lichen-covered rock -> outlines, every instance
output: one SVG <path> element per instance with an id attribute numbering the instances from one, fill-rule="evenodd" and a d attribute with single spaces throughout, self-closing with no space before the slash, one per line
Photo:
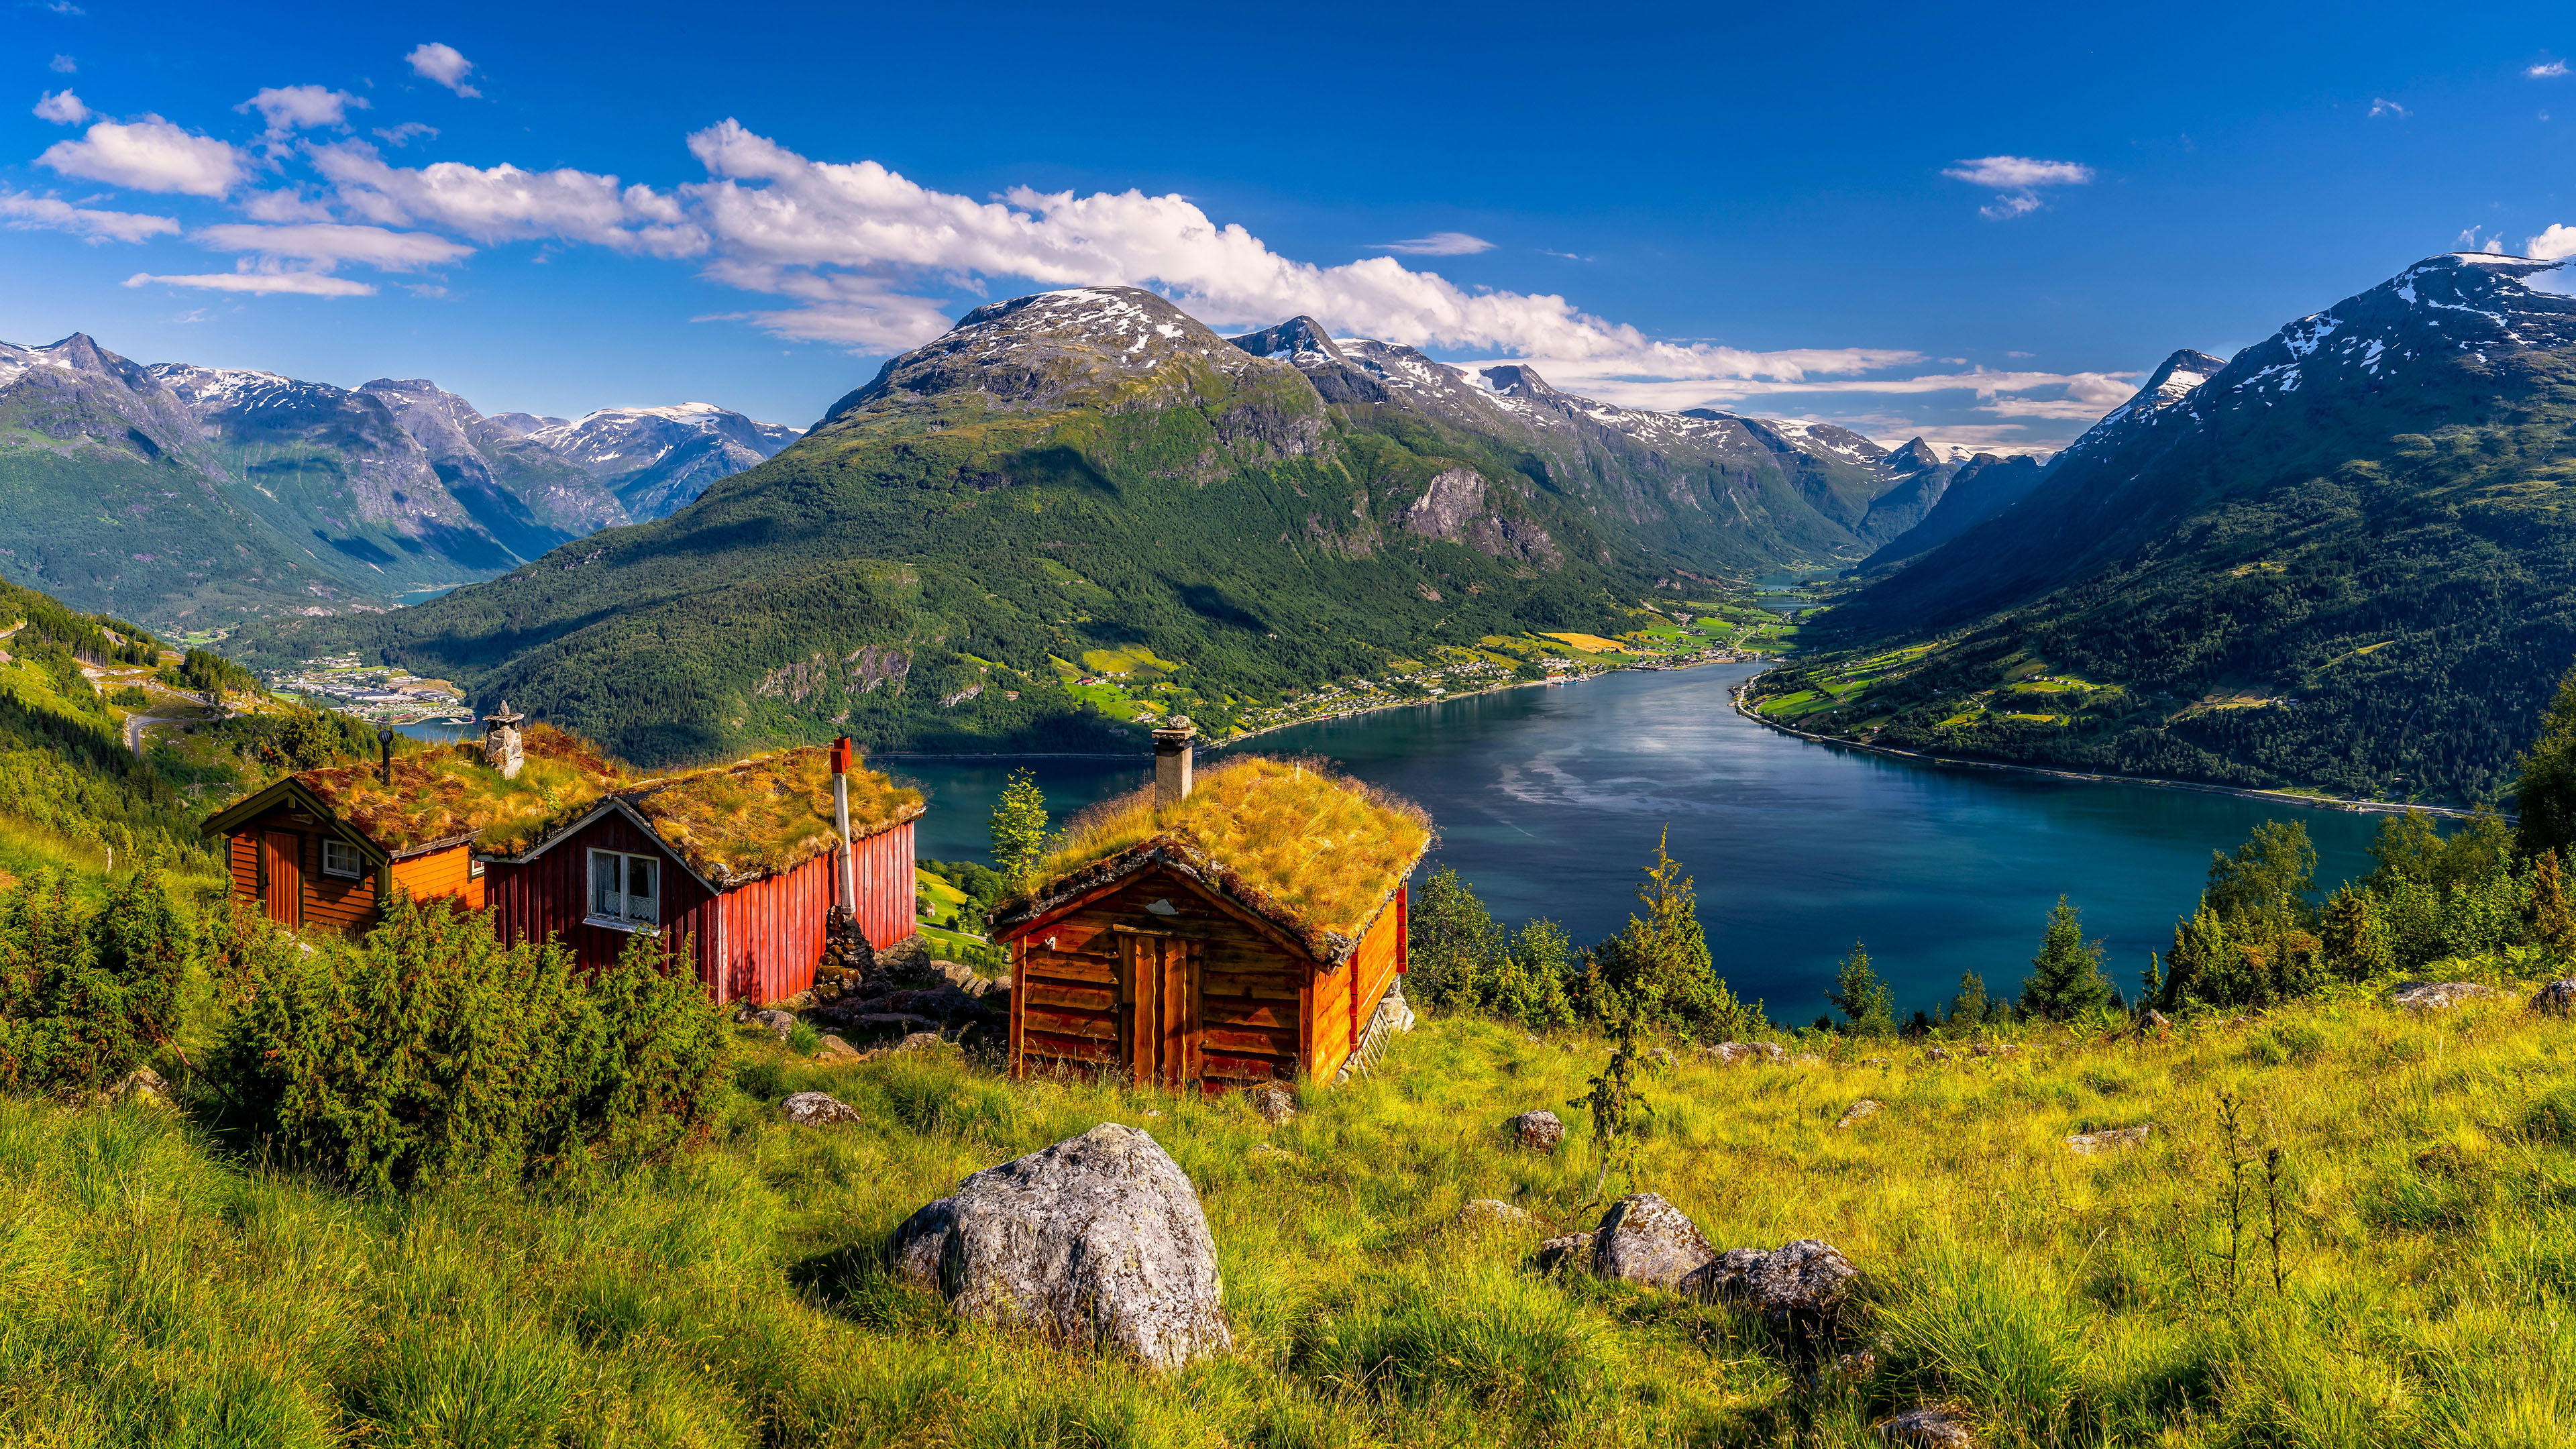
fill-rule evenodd
<path id="1" fill-rule="evenodd" d="M 1675 1286 L 1718 1255 L 1689 1216 L 1657 1194 L 1645 1193 L 1622 1198 L 1611 1206 L 1594 1230 L 1590 1266 L 1599 1276 L 1667 1288 Z"/>
<path id="2" fill-rule="evenodd" d="M 769 1032 L 781 1041 L 787 1040 L 797 1023 L 795 1016 L 787 1011 L 772 1009 L 749 1011 L 742 1019 L 745 1025 L 754 1026 Z"/>
<path id="3" fill-rule="evenodd" d="M 1295 1094 L 1288 1088 L 1275 1082 L 1250 1089 L 1245 1094 L 1246 1103 L 1268 1125 L 1277 1126 L 1293 1118 L 1297 1112 Z"/>
<path id="4" fill-rule="evenodd" d="M 1113 1344 L 1157 1369 L 1170 1370 L 1231 1347 L 1214 1247 L 1198 1197 L 1188 1178 L 1146 1132 L 1106 1122 L 1077 1137 L 965 1178 L 956 1194 L 921 1208 L 897 1230 L 891 1249 L 901 1276 L 940 1294 L 961 1314 L 1032 1331 L 1049 1342 L 1073 1346 Z"/>
<path id="5" fill-rule="evenodd" d="M 1975 1449 L 1975 1439 L 1963 1421 L 1949 1410 L 1934 1406 L 1919 1406 L 1900 1413 L 1880 1424 L 1876 1432 L 1883 1441 L 1910 1449 Z"/>
<path id="6" fill-rule="evenodd" d="M 1860 1272 L 1836 1249 L 1820 1240 L 1801 1238 L 1772 1251 L 1740 1247 L 1718 1256 L 1677 1285 L 1685 1292 L 1716 1301 L 1741 1303 L 1759 1311 L 1774 1330 L 1807 1342 L 1831 1326 L 1858 1281 Z"/>
<path id="7" fill-rule="evenodd" d="M 1548 1239 L 1540 1244 L 1536 1254 L 1536 1264 L 1541 1271 L 1551 1271 L 1563 1266 L 1588 1266 L 1595 1234 L 1582 1232 Z"/>
<path id="8" fill-rule="evenodd" d="M 2541 988 L 2530 1000 L 2529 1009 L 2534 1012 L 2561 1017 L 2566 1017 L 2576 1013 L 2576 977 L 2554 981 Z"/>
<path id="9" fill-rule="evenodd" d="M 1551 1111 L 1542 1109 L 1525 1112 L 1510 1119 L 1505 1125 L 1520 1146 L 1539 1151 L 1553 1152 L 1563 1141 L 1565 1134 L 1563 1122 Z"/>
<path id="10" fill-rule="evenodd" d="M 2160 1035 L 2169 1030 L 2171 1021 L 2159 1011 L 2151 1008 L 2141 1014 L 2136 1024 L 2135 1031 L 2139 1036 Z"/>
<path id="11" fill-rule="evenodd" d="M 818 1058 L 832 1060 L 855 1058 L 859 1051 L 843 1038 L 835 1034 L 826 1033 L 820 1039 L 814 1055 Z"/>
<path id="12" fill-rule="evenodd" d="M 791 1094 L 781 1104 L 781 1112 L 789 1122 L 799 1125 L 818 1126 L 858 1121 L 860 1115 L 852 1108 L 823 1092 L 808 1091 Z"/>
<path id="13" fill-rule="evenodd" d="M 1878 1100 L 1865 1098 L 1854 1102 L 1836 1122 L 1836 1128 L 1848 1128 L 1883 1110 L 1885 1105 Z"/>
<path id="14" fill-rule="evenodd" d="M 1780 1063 L 1786 1059 L 1786 1053 L 1778 1044 L 1766 1042 L 1745 1043 L 1735 1042 L 1722 1042 L 1700 1047 L 1700 1055 L 1718 1065 Z"/>
<path id="15" fill-rule="evenodd" d="M 1528 1212 L 1512 1204 L 1492 1199 L 1477 1199 L 1465 1204 L 1459 1215 L 1460 1224 L 1471 1227 L 1515 1228 L 1527 1225 L 1532 1219 Z"/>
<path id="16" fill-rule="evenodd" d="M 2409 1010 L 2447 1010 L 2474 1001 L 2499 998 L 2505 994 L 2478 983 L 2456 981 L 2439 983 L 2411 982 L 2400 983 L 2391 993 L 2390 1000 L 2393 1005 Z"/>
<path id="17" fill-rule="evenodd" d="M 2149 1137 L 2151 1128 L 2148 1124 L 2134 1127 L 2073 1135 L 2064 1139 L 2070 1150 L 2078 1155 L 2089 1156 L 2142 1145 Z"/>
<path id="18" fill-rule="evenodd" d="M 131 1100 L 158 1107 L 171 1106 L 170 1090 L 165 1080 L 149 1067 L 138 1067 L 95 1095 L 95 1101 L 102 1105 Z"/>

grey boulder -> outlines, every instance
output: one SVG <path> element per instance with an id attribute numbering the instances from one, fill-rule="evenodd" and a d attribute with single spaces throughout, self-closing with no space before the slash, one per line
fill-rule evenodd
<path id="1" fill-rule="evenodd" d="M 2529 1008 L 2533 1012 L 2562 1017 L 2576 1014 L 2576 977 L 2554 981 L 2544 986 L 2530 999 Z"/>
<path id="2" fill-rule="evenodd" d="M 2447 1010 L 2470 1002 L 2502 997 L 2504 993 L 2478 983 L 2456 981 L 2439 983 L 2411 982 L 2400 983 L 2390 994 L 2391 1004 L 2407 1010 Z"/>
<path id="3" fill-rule="evenodd" d="M 1776 1250 L 1736 1249 L 1718 1256 L 1682 1285 L 1686 1290 L 1719 1301 L 1743 1303 L 1759 1310 L 1777 1331 L 1806 1334 L 1831 1323 L 1859 1280 L 1859 1271 L 1838 1250 L 1818 1239 L 1795 1240 Z"/>
<path id="4" fill-rule="evenodd" d="M 1742 1043 L 1729 1041 L 1700 1047 L 1700 1055 L 1718 1065 L 1770 1063 L 1778 1064 L 1786 1060 L 1786 1053 L 1778 1044 L 1766 1042 Z"/>
<path id="5" fill-rule="evenodd" d="M 1878 1425 L 1876 1433 L 1881 1440 L 1910 1449 L 1974 1449 L 1975 1441 L 1965 1424 L 1948 1409 L 1930 1406 L 1919 1406 L 1900 1413 Z"/>
<path id="6" fill-rule="evenodd" d="M 754 1026 L 768 1031 L 781 1041 L 787 1040 L 797 1023 L 795 1016 L 785 1010 L 765 1009 L 747 1013 L 742 1019 L 746 1025 Z"/>
<path id="7" fill-rule="evenodd" d="M 781 1110 L 786 1120 L 797 1125 L 818 1126 L 858 1121 L 860 1115 L 852 1108 L 823 1092 L 808 1091 L 791 1094 L 781 1103 Z"/>
<path id="8" fill-rule="evenodd" d="M 1591 1267 L 1598 1276 L 1667 1288 L 1673 1287 L 1718 1255 L 1689 1216 L 1656 1193 L 1644 1193 L 1622 1198 L 1608 1209 L 1592 1236 Z"/>
<path id="9" fill-rule="evenodd" d="M 1550 1271 L 1563 1266 L 1583 1266 L 1588 1264 L 1595 1234 L 1588 1232 L 1580 1232 L 1548 1239 L 1541 1243 L 1536 1253 L 1536 1264 L 1541 1271 Z"/>
<path id="10" fill-rule="evenodd" d="M 2073 1135 L 2064 1139 L 2069 1150 L 2080 1156 L 2090 1156 L 2142 1145 L 2148 1139 L 2151 1129 L 2148 1124 L 2134 1127 Z"/>
<path id="11" fill-rule="evenodd" d="M 960 1314 L 1030 1331 L 1046 1341 L 1073 1347 L 1108 1345 L 1128 1351 L 1153 1369 L 1168 1370 L 1231 1348 L 1213 1242 L 1196 1191 L 1177 1165 L 1144 1131 L 1106 1122 L 1079 1136 L 965 1178 L 954 1195 L 922 1207 L 897 1230 L 890 1249 L 900 1276 L 941 1295 Z"/>
<path id="12" fill-rule="evenodd" d="M 1265 1123 L 1274 1127 L 1285 1123 L 1297 1114 L 1295 1094 L 1286 1087 L 1272 1082 L 1251 1089 L 1245 1093 L 1246 1102 Z"/>
<path id="13" fill-rule="evenodd" d="M 1520 1146 L 1534 1150 L 1553 1152 L 1562 1142 L 1566 1132 L 1562 1121 L 1553 1112 L 1542 1109 L 1522 1113 L 1505 1124 Z"/>
<path id="14" fill-rule="evenodd" d="M 1885 1104 L 1875 1099 L 1864 1098 L 1852 1103 L 1835 1124 L 1837 1128 L 1848 1128 L 1883 1110 Z"/>

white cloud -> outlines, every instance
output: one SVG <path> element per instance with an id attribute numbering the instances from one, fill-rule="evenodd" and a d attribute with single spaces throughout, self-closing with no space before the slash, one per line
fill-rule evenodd
<path id="1" fill-rule="evenodd" d="M 252 294 L 285 294 L 330 297 L 368 296 L 376 292 L 374 285 L 320 273 L 282 270 L 272 271 L 238 271 L 231 273 L 180 275 L 157 275 L 137 272 L 122 285 L 133 288 L 154 284 Z"/>
<path id="2" fill-rule="evenodd" d="M 405 146 L 415 140 L 434 140 L 440 135 L 439 129 L 417 121 L 407 121 L 390 128 L 377 128 L 372 133 L 397 148 Z"/>
<path id="3" fill-rule="evenodd" d="M 1495 249 L 1496 244 L 1466 233 L 1445 230 L 1416 238 L 1380 244 L 1378 250 L 1404 254 L 1445 256 L 1478 254 Z"/>
<path id="4" fill-rule="evenodd" d="M 68 88 L 59 93 L 45 92 L 31 112 L 39 118 L 56 124 L 79 125 L 89 121 L 94 114 L 77 96 L 73 91 Z"/>
<path id="5" fill-rule="evenodd" d="M 542 239 L 574 240 L 668 256 L 689 255 L 704 249 L 705 237 L 686 221 L 674 199 L 642 185 L 621 187 L 618 178 L 568 169 L 534 173 L 505 163 L 488 169 L 447 161 L 415 169 L 391 167 L 363 143 L 343 143 L 314 150 L 314 166 L 335 185 L 339 202 L 367 220 L 387 225 L 414 224 L 435 227 L 485 242 Z"/>
<path id="6" fill-rule="evenodd" d="M 214 250 L 254 253 L 263 257 L 308 262 L 326 271 L 344 262 L 356 262 L 384 271 L 410 271 L 459 261 L 472 254 L 475 248 L 427 233 L 398 232 L 379 227 L 324 223 L 273 225 L 228 224 L 203 227 L 191 239 Z"/>
<path id="7" fill-rule="evenodd" d="M 2565 61 L 2551 61 L 2530 65 L 2523 73 L 2530 78 L 2541 79 L 2565 77 L 2569 73 L 2569 67 Z"/>
<path id="8" fill-rule="evenodd" d="M 1943 176 L 1999 191 L 1994 202 L 1980 209 L 1980 214 L 1992 220 L 2012 219 L 2044 208 L 2038 192 L 2043 187 L 2087 184 L 2096 178 L 2093 169 L 2080 163 L 2006 155 L 1964 159 L 1942 172 Z"/>
<path id="9" fill-rule="evenodd" d="M 300 85 L 277 88 L 265 88 L 233 109 L 245 114 L 255 110 L 261 114 L 270 133 L 279 134 L 298 129 L 344 125 L 346 109 L 368 109 L 369 103 L 361 97 L 317 85 Z"/>
<path id="10" fill-rule="evenodd" d="M 59 142 L 48 148 L 37 161 L 58 172 L 145 191 L 220 197 L 244 180 L 247 157 L 223 141 L 187 131 L 153 114 L 131 123 L 100 122 L 90 127 L 84 140 Z"/>
<path id="11" fill-rule="evenodd" d="M 0 224 L 14 230 L 46 229 L 71 233 L 97 245 L 115 241 L 141 242 L 154 235 L 176 234 L 181 228 L 175 219 L 147 214 L 80 208 L 60 200 L 0 189 Z"/>
<path id="12" fill-rule="evenodd" d="M 465 82 L 465 77 L 474 68 L 472 63 L 452 46 L 434 42 L 421 44 L 407 55 L 406 59 L 415 74 L 449 88 L 461 97 L 478 99 L 480 91 Z"/>
<path id="13" fill-rule="evenodd" d="M 48 68 L 58 74 L 72 74 L 77 72 L 77 64 L 73 56 L 65 54 L 55 54 L 49 63 Z"/>
<path id="14" fill-rule="evenodd" d="M 273 190 L 251 192 L 238 203 L 241 213 L 254 221 L 271 223 L 326 222 L 334 219 L 328 207 L 304 195 L 294 187 L 283 187 Z"/>
<path id="15" fill-rule="evenodd" d="M 2563 224 L 2551 224 L 2543 233 L 2527 238 L 2521 255 L 2543 260 L 2556 260 L 2576 255 L 2576 229 Z"/>
<path id="16" fill-rule="evenodd" d="M 2374 98 L 2367 114 L 2373 119 L 2385 115 L 2403 119 L 2410 117 L 2412 111 L 2398 103 L 2380 98 Z"/>

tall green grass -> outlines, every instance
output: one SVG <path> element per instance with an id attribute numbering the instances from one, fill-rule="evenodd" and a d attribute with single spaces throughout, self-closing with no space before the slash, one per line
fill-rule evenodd
<path id="1" fill-rule="evenodd" d="M 1861 1445 L 1899 1407 L 1950 1404 L 1992 1445 L 2505 1445 L 2576 1440 L 2576 1077 L 2576 1028 L 2500 1006 L 2413 1018 L 2357 996 L 2309 1002 L 2242 1025 L 2185 1024 L 2163 1041 L 2035 1040 L 2019 1055 L 1936 1062 L 1880 1043 L 1893 1063 L 1661 1071 L 1633 1185 L 1672 1197 L 1724 1248 L 1822 1236 L 1870 1274 L 1844 1370 L 1792 1361 L 1757 1320 L 1734 1309 L 1528 1267 L 1537 1239 L 1597 1217 L 1585 1128 L 1554 1158 L 1514 1149 L 1499 1123 L 1525 1107 L 1568 1109 L 1604 1048 L 1469 1020 L 1439 1020 L 1399 1042 L 1373 1078 L 1321 1093 L 1277 1129 L 1240 1106 L 1067 1081 L 1010 1082 L 950 1051 L 827 1066 L 757 1042 L 712 1143 L 667 1162 L 569 1190 L 472 1180 L 418 1196 L 353 1196 L 225 1151 L 176 1116 L 139 1105 L 84 1110 L 0 1100 L 0 1440 L 24 1444 L 1332 1446 L 1492 1443 Z M 886 1275 L 878 1252 L 897 1222 L 962 1176 L 1111 1119 L 1151 1130 L 1199 1186 L 1217 1244 L 1238 1351 L 1162 1381 L 1120 1358 L 1044 1348 L 967 1321 Z M 863 1114 L 843 1129 L 786 1128 L 773 1101 L 805 1087 L 831 1091 Z M 2091 1159 L 2066 1151 L 2067 1133 L 2152 1123 L 2146 1146 Z M 1535 1214 L 1524 1229 L 1462 1226 L 1459 1208 L 1491 1196 Z M 2254 1162 L 2229 1272 L 2229 1163 Z M 1861 1095 L 1888 1109 L 1847 1130 L 1832 1124 Z M 2281 1287 L 2265 1240 L 2278 1196 Z M 2241 1100 L 2233 1140 L 2218 1112 L 2221 1092 Z M 2283 1167 L 2267 1195 L 2261 1154 L 2279 1146 Z"/>

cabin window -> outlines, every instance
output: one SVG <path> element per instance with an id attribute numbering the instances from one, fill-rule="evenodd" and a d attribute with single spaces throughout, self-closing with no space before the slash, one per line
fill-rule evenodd
<path id="1" fill-rule="evenodd" d="M 590 885 L 590 923 L 625 929 L 650 928 L 658 924 L 658 862 L 651 857 L 603 850 L 589 851 Z"/>
<path id="2" fill-rule="evenodd" d="M 480 879 L 484 877 L 486 869 L 486 863 L 482 858 L 469 856 L 468 869 L 469 879 Z"/>
<path id="3" fill-rule="evenodd" d="M 357 847 L 346 841 L 326 838 L 322 843 L 322 872 L 328 876 L 350 879 L 360 878 L 363 873 L 363 862 Z"/>

